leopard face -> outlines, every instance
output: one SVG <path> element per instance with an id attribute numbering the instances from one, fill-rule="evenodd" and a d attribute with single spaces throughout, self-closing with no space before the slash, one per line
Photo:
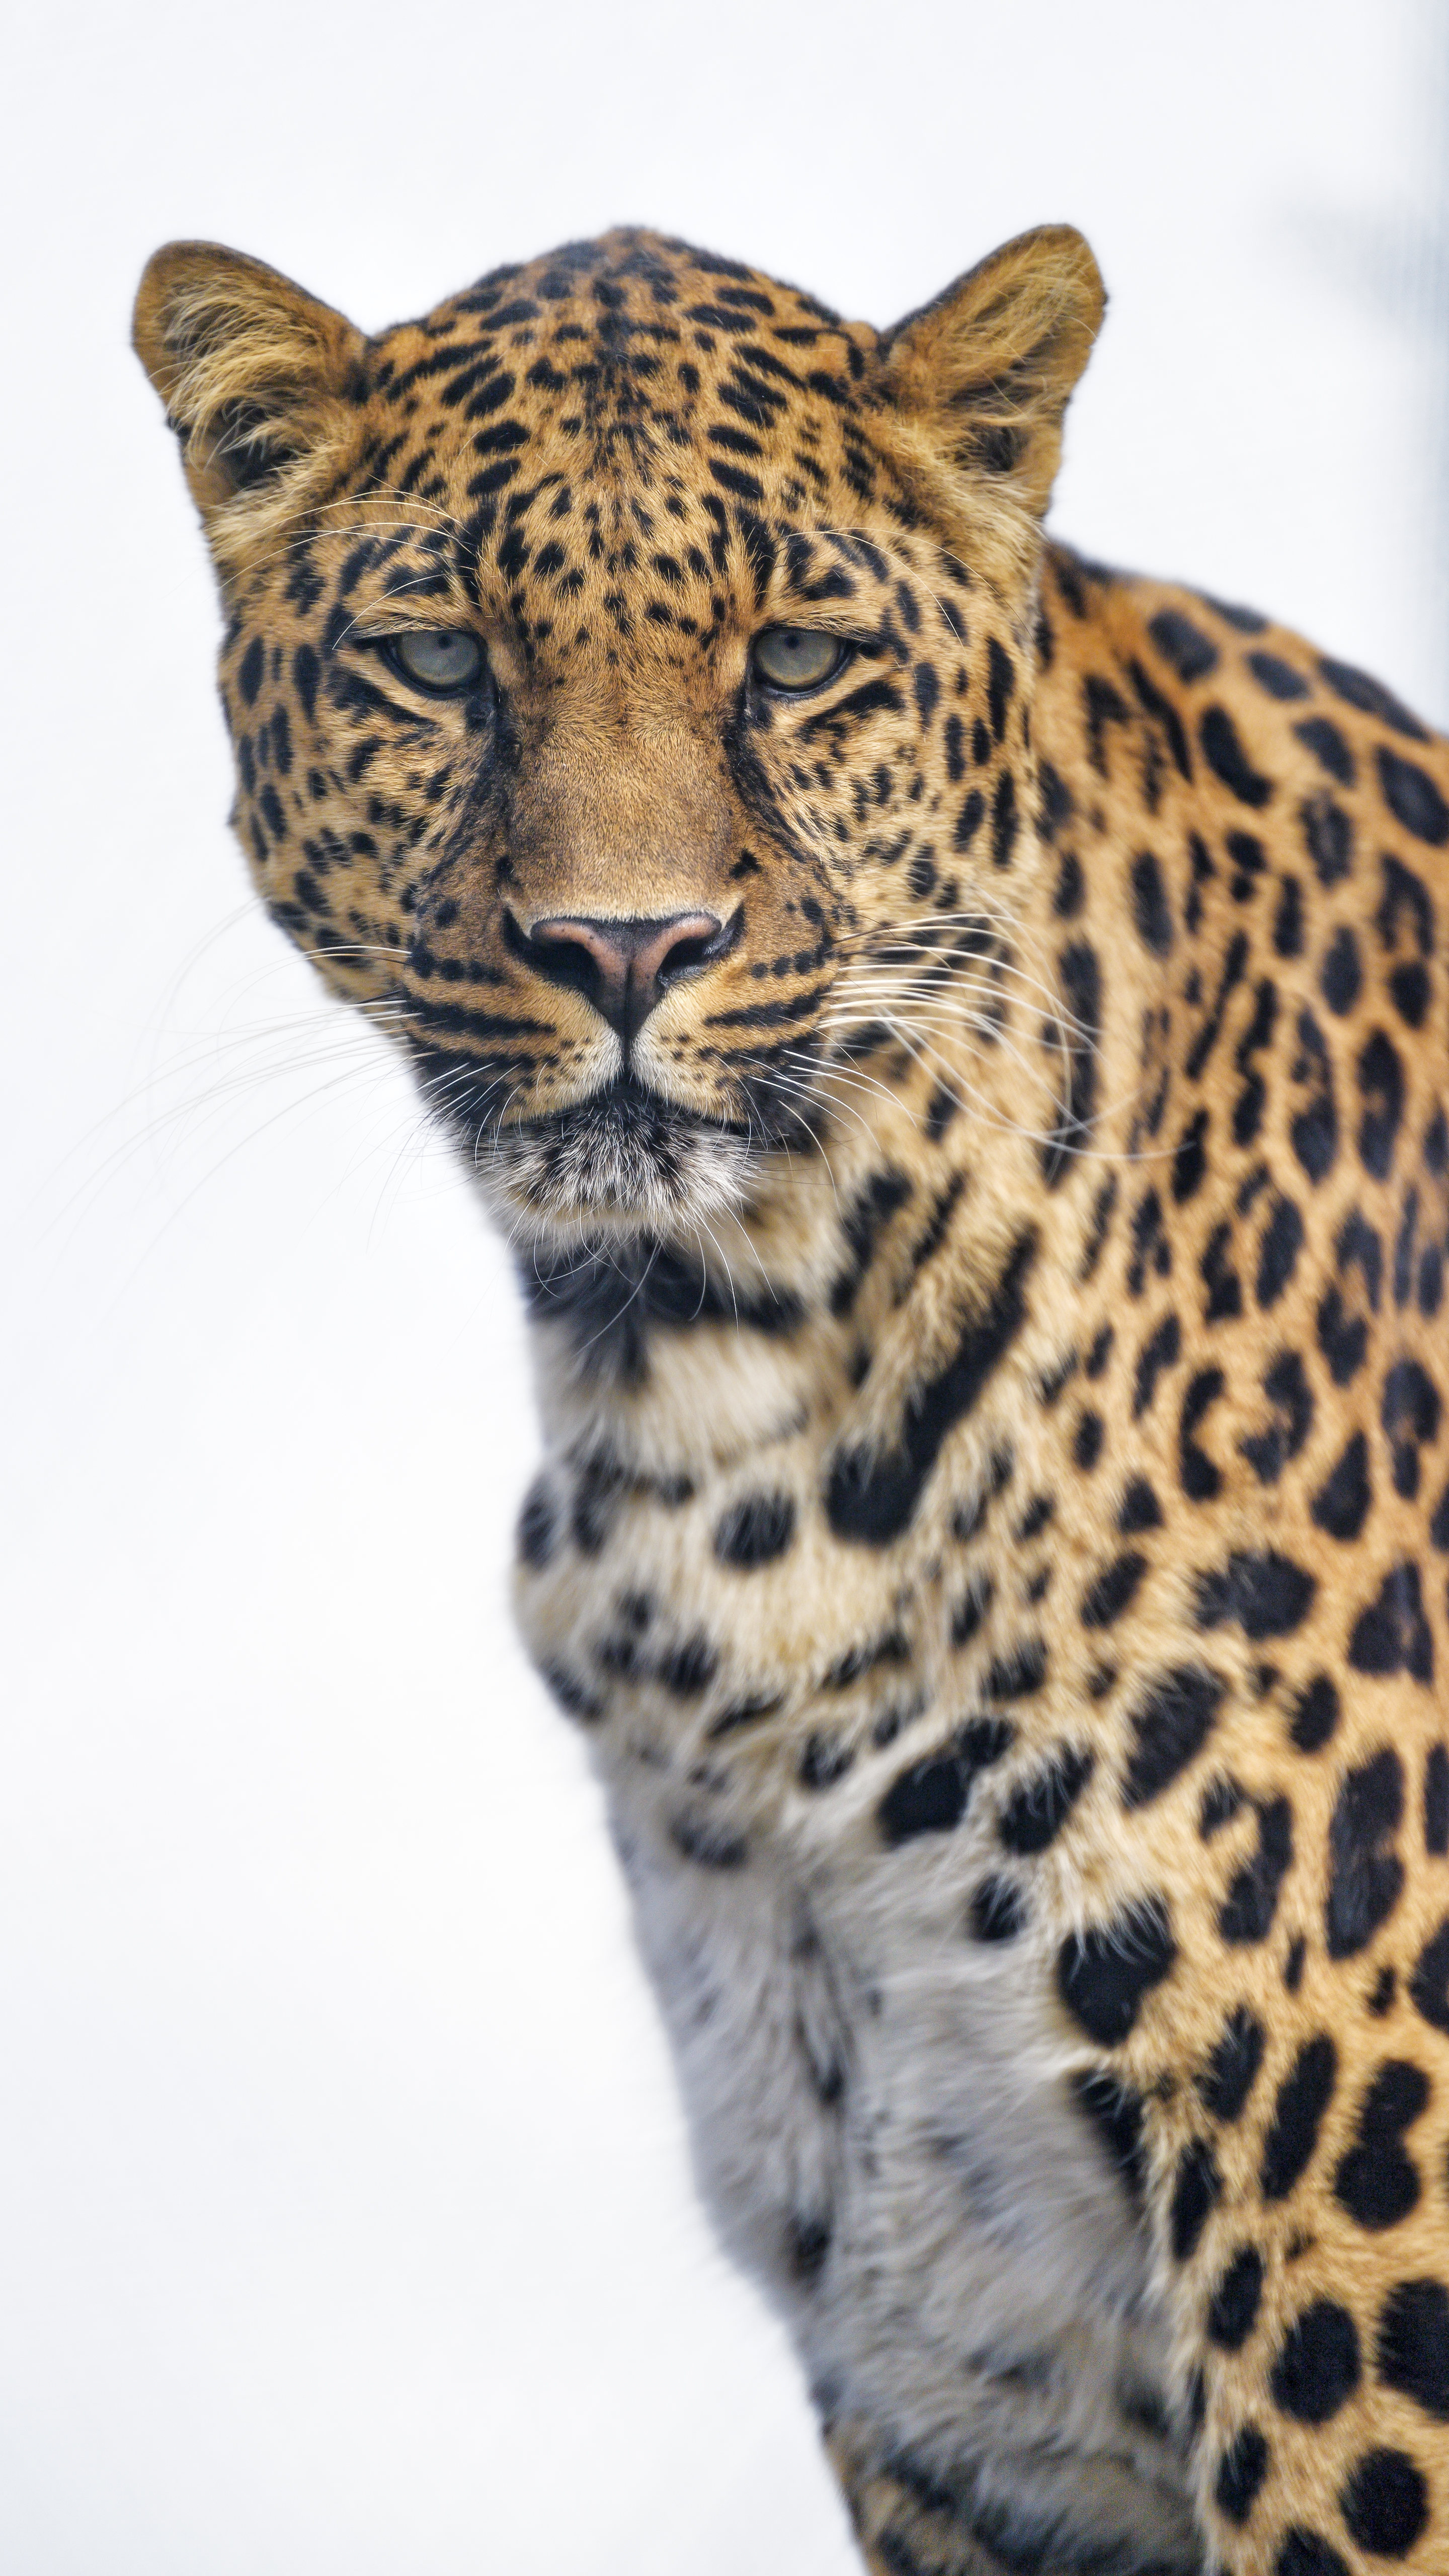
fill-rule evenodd
<path id="1" fill-rule="evenodd" d="M 1089 253 L 1066 232 L 1038 243 L 1030 313 L 1010 315 L 1015 386 L 961 387 L 936 343 L 958 306 L 883 337 L 731 262 L 627 231 L 487 278 L 425 319 L 369 342 L 255 266 L 186 249 L 164 256 L 143 298 L 142 338 L 167 392 L 214 540 L 230 613 L 221 680 L 238 772 L 237 825 L 262 897 L 333 987 L 388 1027 L 510 1227 L 558 1241 L 618 1233 L 687 1238 L 748 1204 L 848 1106 L 862 1027 L 891 1016 L 892 973 L 918 974 L 924 949 L 975 963 L 972 985 L 987 1007 L 1024 791 L 1021 656 L 1030 639 L 1032 509 L 1101 301 Z M 955 484 L 949 517 L 971 566 L 925 515 L 930 486 Z M 973 308 L 1011 299 L 1011 259 L 968 288 Z M 242 394 L 227 366 L 244 326 L 258 344 Z M 930 445 L 938 402 L 957 405 L 945 445 Z"/>

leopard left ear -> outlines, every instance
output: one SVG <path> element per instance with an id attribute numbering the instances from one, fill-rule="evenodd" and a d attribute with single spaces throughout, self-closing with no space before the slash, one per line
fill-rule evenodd
<path id="1" fill-rule="evenodd" d="M 134 314 L 133 342 L 180 440 L 186 476 L 221 570 L 236 568 L 254 546 L 323 495 L 361 438 L 367 342 L 347 319 L 262 262 L 217 244 L 176 241 L 152 255 L 141 281 Z"/>
<path id="2" fill-rule="evenodd" d="M 1004 245 L 880 338 L 878 390 L 896 427 L 893 442 L 910 481 L 925 480 L 970 509 L 973 518 L 994 499 L 1038 523 L 1045 513 L 1060 457 L 1062 424 L 1067 401 L 1084 368 L 1105 310 L 1106 295 L 1095 259 L 1083 236 L 1070 226 L 1045 226 Z"/>

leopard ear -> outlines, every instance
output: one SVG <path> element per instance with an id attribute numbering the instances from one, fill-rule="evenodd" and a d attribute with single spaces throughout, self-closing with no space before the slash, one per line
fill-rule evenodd
<path id="1" fill-rule="evenodd" d="M 880 338 L 878 388 L 894 416 L 896 448 L 910 480 L 933 482 L 969 508 L 974 519 L 994 501 L 1039 523 L 1045 512 L 1059 461 L 1064 408 L 1086 362 L 1105 310 L 1105 290 L 1091 249 L 1074 227 L 1048 225 L 1029 232 L 1004 245 Z"/>
<path id="2" fill-rule="evenodd" d="M 361 439 L 361 402 L 365 389 L 365 340 L 348 320 L 260 261 L 215 244 L 177 241 L 154 253 L 143 274 L 134 310 L 133 343 L 180 439 L 187 478 L 222 566 L 245 554 L 260 535 L 319 498 Z"/>

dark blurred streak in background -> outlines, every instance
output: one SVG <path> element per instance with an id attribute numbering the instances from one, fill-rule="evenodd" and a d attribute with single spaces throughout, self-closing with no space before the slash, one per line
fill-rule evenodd
<path id="1" fill-rule="evenodd" d="M 1408 318 L 1420 341 L 1424 379 L 1427 539 L 1423 561 L 1421 611 L 1436 691 L 1428 711 L 1441 726 L 1449 722 L 1449 11 L 1442 0 L 1427 0 L 1421 17 L 1425 59 L 1424 107 L 1429 147 L 1424 157 L 1431 184 L 1425 198 L 1422 227 L 1405 248 L 1405 299 Z"/>

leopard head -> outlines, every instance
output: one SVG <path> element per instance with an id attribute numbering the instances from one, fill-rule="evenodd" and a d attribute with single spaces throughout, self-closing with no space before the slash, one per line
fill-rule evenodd
<path id="1" fill-rule="evenodd" d="M 148 264 L 136 307 L 135 344 L 168 410 L 213 553 L 227 618 L 220 676 L 239 780 L 234 820 L 264 900 L 334 991 L 366 1009 L 408 1052 L 423 1090 L 513 1232 L 552 1248 L 622 1236 L 677 1242 L 750 1207 L 846 1110 L 861 1059 L 893 1034 L 922 975 L 982 965 L 1008 916 L 1027 796 L 1034 584 L 1065 405 L 1102 317 L 1102 284 L 1081 236 L 1051 227 L 1007 245 L 893 330 L 880 334 L 736 263 L 633 229 L 496 272 L 426 316 L 371 338 L 266 266 L 214 245 L 172 244 Z"/>

